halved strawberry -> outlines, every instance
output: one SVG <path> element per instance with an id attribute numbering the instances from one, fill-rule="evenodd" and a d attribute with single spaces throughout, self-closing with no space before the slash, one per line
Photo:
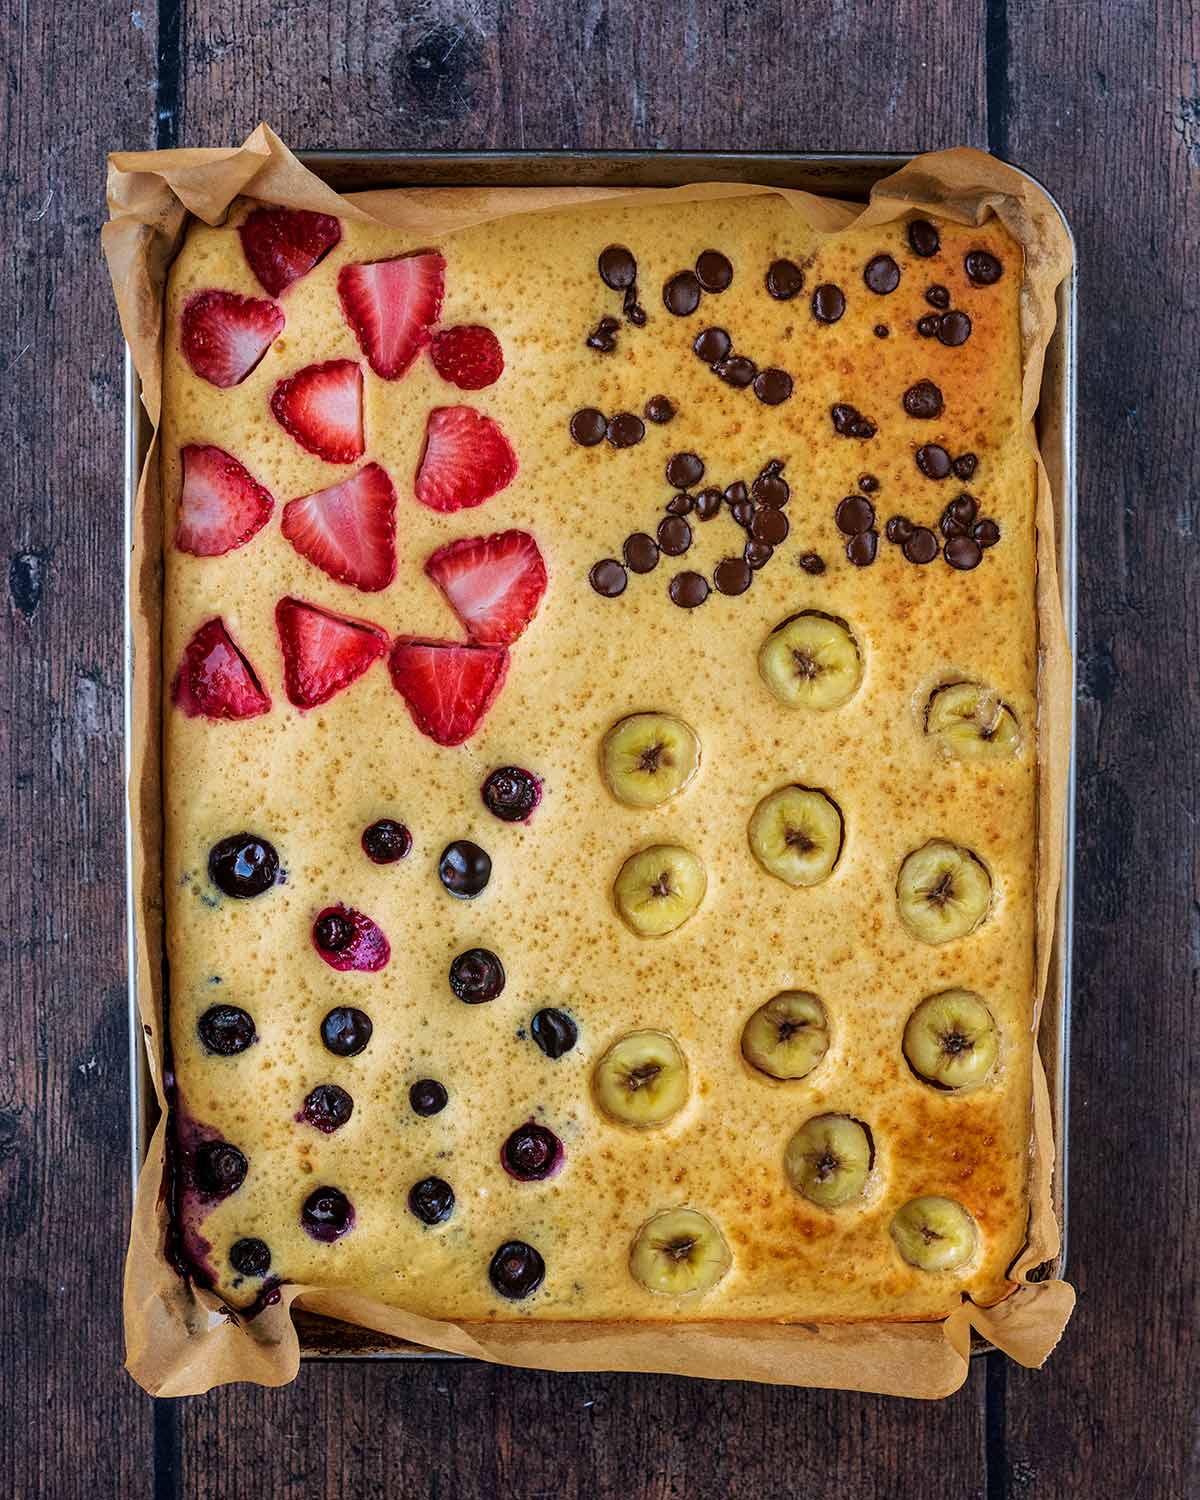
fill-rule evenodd
<path id="1" fill-rule="evenodd" d="M 318 706 L 352 683 L 388 650 L 388 635 L 378 626 L 363 620 L 336 614 L 308 602 L 285 596 L 276 606 L 276 622 L 283 656 L 285 689 L 290 702 L 303 709 Z"/>
<path id="2" fill-rule="evenodd" d="M 509 655 L 505 648 L 401 636 L 394 642 L 388 663 L 393 684 L 404 698 L 418 730 L 443 746 L 458 745 L 473 734 L 502 686 L 508 669 Z"/>
<path id="3" fill-rule="evenodd" d="M 334 486 L 287 502 L 283 510 L 281 531 L 299 553 L 336 580 L 372 593 L 390 585 L 396 573 L 395 540 L 395 492 L 387 473 L 377 464 L 369 463 L 351 477 Z"/>
<path id="4" fill-rule="evenodd" d="M 524 531 L 512 530 L 485 537 L 463 538 L 447 544 L 432 554 L 425 564 L 425 572 L 442 591 L 474 642 L 508 646 L 522 633 L 535 614 L 548 582 L 544 561 L 533 537 Z"/>
<path id="5" fill-rule="evenodd" d="M 433 337 L 430 348 L 431 358 L 439 376 L 462 389 L 474 390 L 489 386 L 498 379 L 504 368 L 503 352 L 499 340 L 490 329 L 479 325 L 464 325 L 444 329 Z"/>
<path id="6" fill-rule="evenodd" d="M 344 313 L 373 370 L 385 379 L 394 379 L 404 374 L 430 337 L 429 328 L 440 316 L 444 286 L 445 259 L 434 251 L 388 260 L 343 266 L 338 277 L 338 291 Z"/>
<path id="7" fill-rule="evenodd" d="M 215 445 L 186 445 L 181 451 L 183 474 L 175 542 L 179 550 L 199 556 L 219 556 L 245 544 L 268 522 L 275 502 L 268 490 L 256 481 L 239 461 Z"/>
<path id="8" fill-rule="evenodd" d="M 341 240 L 341 227 L 338 218 L 317 212 L 271 207 L 261 207 L 253 211 L 238 229 L 244 253 L 254 275 L 272 296 L 277 296 L 314 268 Z"/>
<path id="9" fill-rule="evenodd" d="M 215 617 L 198 628 L 185 648 L 173 685 L 173 702 L 189 717 L 203 716 L 215 720 L 240 720 L 270 711 L 271 701 L 247 658 L 232 638 L 220 617 Z"/>
<path id="10" fill-rule="evenodd" d="M 350 360 L 334 360 L 304 368 L 277 384 L 271 397 L 271 409 L 277 420 L 306 450 L 333 463 L 351 463 L 361 457 L 364 450 L 362 392 L 362 374 L 359 364 Z"/>
<path id="11" fill-rule="evenodd" d="M 497 423 L 469 406 L 436 407 L 428 417 L 425 449 L 415 479 L 415 498 L 433 510 L 447 513 L 477 506 L 509 484 L 517 472 L 517 459 L 513 448 Z"/>
<path id="12" fill-rule="evenodd" d="M 188 299 L 181 315 L 181 342 L 184 354 L 194 373 L 218 387 L 227 388 L 238 385 L 256 368 L 273 341 L 283 331 L 285 316 L 275 302 L 245 297 L 228 291 L 214 289 L 200 292 Z"/>

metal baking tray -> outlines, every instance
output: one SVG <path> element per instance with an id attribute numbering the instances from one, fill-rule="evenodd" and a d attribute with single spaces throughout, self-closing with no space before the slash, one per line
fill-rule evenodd
<path id="1" fill-rule="evenodd" d="M 407 187 L 552 186 L 661 187 L 704 181 L 731 181 L 794 188 L 849 201 L 866 201 L 875 182 L 900 168 L 913 153 L 485 151 L 481 152 L 315 151 L 297 153 L 307 167 L 341 192 Z M 1076 274 L 1075 266 L 1057 292 L 1058 322 L 1047 353 L 1038 414 L 1038 435 L 1055 500 L 1059 582 L 1072 657 L 1071 744 L 1063 868 L 1049 978 L 1038 1039 L 1049 1087 L 1055 1138 L 1053 1202 L 1063 1234 L 1059 1254 L 1035 1273 L 1035 1279 L 1058 1277 L 1064 1273 L 1067 1246 L 1068 1098 L 1075 828 L 1076 454 Z M 129 1049 L 133 1183 L 135 1187 L 159 1115 L 139 1017 L 135 949 L 140 914 L 134 902 L 131 813 L 126 803 Z M 132 554 L 137 486 L 151 438 L 134 366 L 126 353 L 125 541 L 126 545 L 125 732 L 127 752 L 132 745 Z M 384 1358 L 460 1358 L 298 1310 L 294 1314 L 305 1359 Z M 1069 221 L 1043 184 L 1024 172 L 1054 202 L 1074 249 Z M 972 1352 L 986 1352 L 989 1346 L 979 1339 Z"/>

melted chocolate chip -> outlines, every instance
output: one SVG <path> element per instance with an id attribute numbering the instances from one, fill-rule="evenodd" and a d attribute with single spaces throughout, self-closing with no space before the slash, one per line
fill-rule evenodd
<path id="1" fill-rule="evenodd" d="M 236 1146 L 224 1141 L 207 1141 L 197 1147 L 194 1159 L 194 1175 L 197 1186 L 204 1192 L 213 1196 L 225 1196 L 235 1191 L 243 1184 L 248 1168 L 247 1158 Z"/>
<path id="2" fill-rule="evenodd" d="M 636 285 L 632 285 L 625 290 L 623 298 L 623 312 L 628 321 L 634 326 L 641 327 L 645 325 L 646 319 L 646 313 L 638 301 Z"/>
<path id="3" fill-rule="evenodd" d="M 773 298 L 783 301 L 790 300 L 802 290 L 804 285 L 804 273 L 797 264 L 787 258 L 780 258 L 771 263 L 765 278 L 766 289 Z"/>
<path id="4" fill-rule="evenodd" d="M 982 559 L 983 553 L 981 546 L 973 537 L 965 535 L 956 535 L 947 540 L 944 550 L 945 559 L 953 568 L 963 571 L 971 570 L 978 566 Z"/>
<path id="5" fill-rule="evenodd" d="M 833 284 L 826 283 L 817 287 L 813 295 L 811 303 L 813 315 L 818 321 L 829 324 L 836 322 L 843 316 L 846 306 L 845 296 L 841 289 Z"/>
<path id="6" fill-rule="evenodd" d="M 701 360 L 713 367 L 727 356 L 732 347 L 732 341 L 727 331 L 719 327 L 712 327 L 701 332 L 693 342 L 693 351 Z"/>
<path id="7" fill-rule="evenodd" d="M 787 517 L 781 509 L 764 507 L 755 514 L 751 526 L 751 534 L 754 539 L 768 544 L 774 547 L 780 545 L 786 538 L 790 529 Z"/>
<path id="8" fill-rule="evenodd" d="M 601 318 L 595 329 L 587 336 L 586 343 L 587 347 L 603 352 L 613 352 L 616 347 L 616 334 L 620 326 L 617 320 L 609 315 Z"/>
<path id="9" fill-rule="evenodd" d="M 701 284 L 693 271 L 683 271 L 670 278 L 663 287 L 663 301 L 668 311 L 676 316 L 688 316 L 694 312 L 699 304 L 701 293 Z"/>
<path id="10" fill-rule="evenodd" d="M 753 360 L 736 354 L 730 354 L 713 366 L 715 373 L 726 383 L 740 390 L 751 384 L 757 373 L 757 367 Z"/>
<path id="11" fill-rule="evenodd" d="M 749 588 L 753 575 L 751 568 L 744 558 L 729 557 L 722 560 L 714 569 L 713 580 L 718 591 L 725 595 L 732 596 L 740 595 Z"/>
<path id="12" fill-rule="evenodd" d="M 623 552 L 625 563 L 629 570 L 638 574 L 644 574 L 653 570 L 659 560 L 659 549 L 655 541 L 648 534 L 639 532 L 630 535 L 624 543 Z"/>
<path id="13" fill-rule="evenodd" d="M 410 1190 L 408 1200 L 410 1211 L 423 1223 L 431 1227 L 451 1217 L 455 1203 L 455 1196 L 452 1187 L 442 1179 L 430 1176 L 415 1183 Z"/>
<path id="14" fill-rule="evenodd" d="M 956 457 L 953 461 L 952 468 L 956 477 L 964 481 L 971 479 L 975 472 L 978 461 L 977 457 L 972 451 Z"/>
<path id="15" fill-rule="evenodd" d="M 314 1238 L 323 1243 L 331 1243 L 343 1235 L 354 1225 L 354 1210 L 347 1196 L 337 1187 L 325 1186 L 318 1188 L 306 1199 L 301 1212 L 301 1222 L 306 1231 Z"/>
<path id="16" fill-rule="evenodd" d="M 353 1113 L 353 1099 L 346 1090 L 335 1084 L 322 1084 L 315 1087 L 306 1097 L 302 1110 L 303 1119 L 325 1134 L 331 1134 L 347 1122 Z"/>
<path id="17" fill-rule="evenodd" d="M 853 536 L 868 532 L 875 524 L 875 509 L 871 502 L 862 495 L 849 495 L 840 501 L 835 512 L 835 522 L 838 528 L 844 535 Z"/>
<path id="18" fill-rule="evenodd" d="M 229 1254 L 230 1263 L 236 1273 L 242 1276 L 261 1277 L 268 1271 L 271 1263 L 271 1252 L 266 1243 L 259 1238 L 245 1237 L 236 1241 L 231 1248 Z"/>
<path id="19" fill-rule="evenodd" d="M 678 490 L 685 490 L 699 483 L 705 472 L 704 461 L 694 452 L 678 452 L 669 459 L 665 471 L 667 482 Z"/>
<path id="20" fill-rule="evenodd" d="M 835 430 L 839 435 L 860 439 L 868 439 L 876 435 L 877 429 L 874 423 L 863 415 L 857 408 L 847 403 L 836 403 L 831 409 L 831 418 Z"/>
<path id="21" fill-rule="evenodd" d="M 724 494 L 725 499 L 731 507 L 749 498 L 749 488 L 744 482 L 739 480 L 732 483 L 725 489 Z"/>
<path id="22" fill-rule="evenodd" d="M 1002 264 L 991 252 L 980 249 L 973 249 L 964 256 L 964 266 L 969 279 L 974 285 L 985 286 L 995 284 L 1002 276 Z"/>
<path id="23" fill-rule="evenodd" d="M 745 545 L 743 553 L 744 558 L 750 567 L 756 571 L 764 566 L 770 559 L 773 554 L 773 549 L 769 544 L 752 538 Z"/>
<path id="24" fill-rule="evenodd" d="M 950 457 L 946 449 L 937 444 L 926 444 L 918 448 L 915 455 L 916 464 L 923 475 L 934 480 L 942 480 L 950 474 Z"/>
<path id="25" fill-rule="evenodd" d="M 675 516 L 686 516 L 692 511 L 694 503 L 692 497 L 684 492 L 674 496 L 667 504 L 665 508 L 668 513 Z"/>
<path id="26" fill-rule="evenodd" d="M 994 546 L 1000 539 L 1001 534 L 997 523 L 988 517 L 976 523 L 972 531 L 972 536 L 983 548 Z"/>
<path id="27" fill-rule="evenodd" d="M 763 471 L 755 481 L 752 492 L 754 500 L 761 506 L 781 508 L 786 505 L 790 496 L 790 487 L 777 471 L 768 469 Z"/>
<path id="28" fill-rule="evenodd" d="M 914 530 L 911 522 L 905 517 L 897 515 L 890 518 L 886 524 L 885 533 L 887 540 L 893 544 L 902 545 L 912 537 Z"/>
<path id="29" fill-rule="evenodd" d="M 424 1118 L 431 1117 L 441 1112 L 448 1104 L 448 1092 L 443 1084 L 433 1079 L 421 1079 L 412 1084 L 409 1091 L 410 1106 L 417 1115 Z"/>
<path id="30" fill-rule="evenodd" d="M 890 331 L 887 325 L 881 324 L 875 324 L 873 330 L 874 335 L 878 338 L 883 339 L 889 337 Z"/>
<path id="31" fill-rule="evenodd" d="M 939 546 L 936 536 L 933 531 L 925 527 L 916 527 L 902 544 L 904 556 L 911 562 L 917 564 L 926 564 L 931 562 L 938 556 Z"/>
<path id="32" fill-rule="evenodd" d="M 895 260 L 889 254 L 878 254 L 867 263 L 863 274 L 865 282 L 869 290 L 878 295 L 887 295 L 895 291 L 900 281 L 900 270 Z"/>
<path id="33" fill-rule="evenodd" d="M 939 527 L 944 537 L 948 537 L 965 534 L 966 528 L 952 516 L 947 509 L 939 520 Z"/>
<path id="34" fill-rule="evenodd" d="M 594 591 L 606 598 L 616 598 L 624 592 L 627 585 L 627 576 L 625 568 L 614 559 L 604 559 L 594 564 L 589 573 L 589 582 Z"/>
<path id="35" fill-rule="evenodd" d="M 775 367 L 771 367 L 760 372 L 753 381 L 754 394 L 764 405 L 775 406 L 785 401 L 792 395 L 793 383 L 792 377 L 786 372 Z"/>
<path id="36" fill-rule="evenodd" d="M 846 555 L 850 562 L 858 567 L 867 567 L 875 561 L 878 544 L 878 531 L 870 530 L 852 536 L 846 545 Z"/>
<path id="37" fill-rule="evenodd" d="M 201 1016 L 197 1024 L 198 1033 L 207 1052 L 226 1057 L 236 1055 L 246 1050 L 256 1039 L 256 1029 L 252 1016 L 242 1008 L 232 1005 L 218 1005 L 209 1008 Z"/>
<path id="38" fill-rule="evenodd" d="M 972 525 L 978 514 L 978 501 L 971 495 L 964 493 L 955 498 L 947 507 L 947 512 L 965 531 Z"/>
<path id="39" fill-rule="evenodd" d="M 679 556 L 686 552 L 691 545 L 692 537 L 691 526 L 681 517 L 672 515 L 665 518 L 659 525 L 657 532 L 658 546 L 663 553 L 669 556 Z"/>
<path id="40" fill-rule="evenodd" d="M 934 314 L 928 314 L 923 316 L 917 321 L 916 328 L 919 335 L 924 338 L 931 338 L 937 335 L 940 323 L 939 317 Z"/>
<path id="41" fill-rule="evenodd" d="M 607 424 L 606 435 L 609 443 L 616 448 L 628 448 L 641 441 L 645 433 L 645 426 L 641 419 L 632 413 L 624 412 L 614 415 Z"/>
<path id="42" fill-rule="evenodd" d="M 929 305 L 939 310 L 944 310 L 950 307 L 950 292 L 944 285 L 935 284 L 926 288 L 925 299 Z"/>
<path id="43" fill-rule="evenodd" d="M 576 443 L 586 447 L 594 446 L 604 440 L 607 424 L 603 413 L 593 408 L 584 408 L 579 410 L 571 417 L 569 427 L 571 437 Z"/>
<path id="44" fill-rule="evenodd" d="M 937 335 L 941 343 L 949 347 L 956 347 L 965 343 L 972 330 L 971 320 L 967 314 L 961 311 L 955 310 L 943 314 L 938 322 Z"/>
<path id="45" fill-rule="evenodd" d="M 727 289 L 733 278 L 733 266 L 727 257 L 715 250 L 705 250 L 698 258 L 695 265 L 696 276 L 700 284 L 706 292 L 719 293 Z"/>
<path id="46" fill-rule="evenodd" d="M 748 527 L 753 519 L 755 508 L 749 499 L 742 499 L 735 502 L 729 506 L 731 516 L 738 525 Z"/>
<path id="47" fill-rule="evenodd" d="M 565 1012 L 556 1008 L 543 1008 L 533 1016 L 530 1026 L 530 1031 L 534 1041 L 543 1053 L 551 1059 L 557 1059 L 575 1047 L 578 1035 L 578 1029 L 573 1019 Z"/>
<path id="48" fill-rule="evenodd" d="M 675 407 L 668 397 L 662 394 L 651 397 L 643 408 L 646 419 L 656 424 L 664 424 L 670 421 L 675 415 Z"/>
<path id="49" fill-rule="evenodd" d="M 876 476 L 868 473 L 860 475 L 857 482 L 859 489 L 865 493 L 875 493 L 880 487 L 880 482 Z"/>
<path id="50" fill-rule="evenodd" d="M 673 603 L 682 608 L 695 608 L 704 603 L 709 594 L 709 586 L 707 580 L 699 573 L 692 571 L 684 571 L 674 576 L 670 582 L 668 592 Z"/>
<path id="51" fill-rule="evenodd" d="M 910 247 L 915 254 L 923 258 L 927 258 L 935 255 L 940 247 L 940 237 L 937 229 L 929 220 L 918 219 L 909 222 L 907 234 Z"/>
<path id="52" fill-rule="evenodd" d="M 333 1054 L 342 1057 L 358 1055 L 366 1048 L 372 1035 L 373 1025 L 368 1015 L 361 1010 L 353 1007 L 334 1007 L 322 1020 L 320 1029 L 323 1045 Z"/>
<path id="53" fill-rule="evenodd" d="M 637 262 L 631 251 L 620 245 L 610 245 L 601 252 L 598 261 L 598 269 L 601 278 L 610 289 L 622 291 L 634 284 L 637 272 Z"/>
<path id="54" fill-rule="evenodd" d="M 943 396 L 939 387 L 930 380 L 922 379 L 907 389 L 902 397 L 904 410 L 912 419 L 931 420 L 939 416 L 944 408 Z"/>
<path id="55" fill-rule="evenodd" d="M 720 489 L 710 487 L 700 491 L 695 500 L 695 511 L 698 518 L 702 521 L 706 521 L 716 516 L 721 508 L 722 496 Z"/>
<path id="56" fill-rule="evenodd" d="M 826 571 L 826 564 L 819 554 L 812 552 L 806 552 L 798 559 L 799 565 L 806 573 L 818 577 Z"/>

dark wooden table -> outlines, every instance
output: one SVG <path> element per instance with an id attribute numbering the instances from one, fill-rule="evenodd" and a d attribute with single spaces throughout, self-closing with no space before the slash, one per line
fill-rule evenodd
<path id="1" fill-rule="evenodd" d="M 1197 205 L 1200 188 L 1200 22 L 1195 0 L 940 0 L 829 4 L 788 0 L 423 0 L 286 0 L 9 2 L 3 74 L 2 253 L 5 493 L 0 518 L 8 585 L 0 650 L 3 837 L 9 853 L 0 935 L 7 1013 L 0 1081 L 0 1319 L 9 1352 L 0 1368 L 0 1474 L 13 1497 L 309 1497 L 355 1495 L 641 1500 L 807 1496 L 1085 1497 L 1154 1500 L 1200 1494 L 1195 1438 L 1198 1110 L 1193 1080 L 1200 952 L 1196 737 L 1200 732 Z M 236 1389 L 182 1402 L 151 1402 L 121 1372 L 119 1281 L 129 1207 L 121 810 L 121 344 L 98 246 L 105 149 L 233 143 L 264 117 L 294 146 L 846 148 L 988 147 L 1041 176 L 1063 203 L 1078 237 L 1082 290 L 1080 764 L 1070 1269 L 1081 1303 L 1064 1345 L 1042 1373 L 984 1360 L 955 1397 L 935 1406 L 863 1396 L 631 1376 L 566 1376 L 447 1364 L 310 1366 L 283 1392 Z"/>

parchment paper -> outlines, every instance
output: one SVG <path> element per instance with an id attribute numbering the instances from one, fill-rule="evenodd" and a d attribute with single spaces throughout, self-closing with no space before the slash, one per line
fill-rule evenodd
<path id="1" fill-rule="evenodd" d="M 160 742 L 161 514 L 156 437 L 140 479 L 131 560 L 134 666 L 129 788 L 133 827 L 138 989 L 151 1072 L 163 1112 L 138 1184 L 125 1277 L 126 1368 L 148 1392 L 168 1396 L 195 1394 L 237 1379 L 273 1386 L 295 1378 L 301 1350 L 289 1311 L 293 1305 L 422 1344 L 492 1361 L 547 1369 L 654 1371 L 935 1398 L 952 1393 L 966 1378 L 972 1328 L 1024 1365 L 1039 1366 L 1055 1346 L 1074 1306 L 1074 1291 L 1064 1281 L 1025 1282 L 1025 1274 L 1055 1255 L 1060 1239 L 1051 1199 L 1053 1149 L 1050 1101 L 1040 1057 L 1034 1052 L 1029 1228 L 1010 1295 L 989 1310 L 965 1303 L 943 1322 L 826 1325 L 767 1323 L 447 1323 L 414 1316 L 350 1293 L 288 1284 L 275 1304 L 248 1321 L 175 1272 L 163 1254 L 166 1233 Z M 1025 277 L 1022 291 L 1023 413 L 1038 472 L 1037 531 L 1039 642 L 1039 803 L 1036 1021 L 1041 1009 L 1052 947 L 1066 805 L 1071 689 L 1069 653 L 1057 582 L 1053 501 L 1033 430 L 1045 351 L 1055 323 L 1055 289 L 1070 269 L 1070 241 L 1053 203 L 1025 177 L 985 154 L 965 148 L 920 156 L 877 185 L 866 208 L 791 190 L 713 183 L 666 189 L 441 189 L 377 191 L 341 196 L 303 167 L 266 125 L 260 125 L 241 147 L 111 154 L 107 194 L 111 216 L 102 235 L 123 326 L 141 380 L 145 407 L 157 433 L 160 415 L 162 310 L 167 273 L 191 214 L 218 225 L 238 195 L 399 227 L 430 238 L 511 214 L 635 196 L 641 201 L 716 199 L 778 191 L 810 225 L 826 230 L 887 222 L 915 209 L 976 225 L 995 213 L 1025 249 Z"/>

